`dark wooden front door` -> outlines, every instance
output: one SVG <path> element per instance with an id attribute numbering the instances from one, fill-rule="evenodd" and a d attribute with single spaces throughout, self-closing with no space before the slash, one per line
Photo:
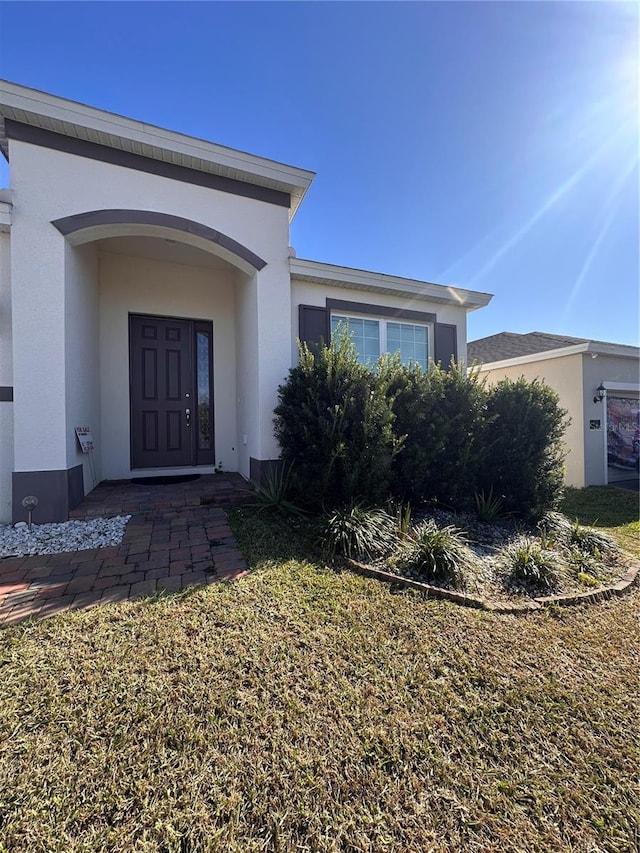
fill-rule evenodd
<path id="1" fill-rule="evenodd" d="M 210 324 L 196 323 L 190 320 L 130 315 L 130 391 L 131 413 L 131 468 L 144 468 L 190 466 L 209 461 L 209 454 L 213 460 L 212 438 L 210 442 L 211 452 L 203 455 L 202 450 L 202 366 L 196 371 L 196 345 L 201 351 L 200 331 L 196 337 L 196 327 L 207 325 L 209 350 L 211 342 Z M 208 393 L 206 399 L 207 413 L 207 426 L 212 423 L 211 406 L 212 395 Z M 207 361 L 208 373 L 205 383 L 209 392 L 211 384 L 211 357 Z"/>

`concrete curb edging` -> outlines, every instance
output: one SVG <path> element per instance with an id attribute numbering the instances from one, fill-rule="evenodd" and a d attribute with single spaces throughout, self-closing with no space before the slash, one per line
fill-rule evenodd
<path id="1" fill-rule="evenodd" d="M 519 604 L 512 604 L 488 601 L 480 597 L 437 587 L 407 578 L 349 559 L 348 563 L 356 573 L 388 583 L 420 591 L 427 597 L 451 601 L 460 605 L 500 614 L 520 614 L 539 611 L 546 607 L 555 606 L 565 606 L 594 603 L 623 595 L 640 581 L 640 560 L 635 560 L 619 582 L 611 586 L 582 592 L 536 597 L 532 601 Z"/>

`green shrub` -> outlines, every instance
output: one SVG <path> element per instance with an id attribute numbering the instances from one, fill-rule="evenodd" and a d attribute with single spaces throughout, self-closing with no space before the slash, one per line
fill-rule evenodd
<path id="1" fill-rule="evenodd" d="M 367 509 L 357 504 L 352 506 L 334 510 L 323 519 L 320 541 L 323 550 L 331 559 L 338 555 L 358 560 L 369 560 L 389 551 L 395 542 L 395 531 L 396 519 L 384 511 Z"/>
<path id="2" fill-rule="evenodd" d="M 558 394 L 539 380 L 529 382 L 522 378 L 515 380 L 502 380 L 488 390 L 487 411 L 483 432 L 484 454 L 480 468 L 480 486 L 486 490 L 493 488 L 494 493 L 504 495 L 504 510 L 521 516 L 539 519 L 546 511 L 557 507 L 562 496 L 564 447 L 563 436 L 567 425 L 566 412 L 560 408 Z"/>
<path id="3" fill-rule="evenodd" d="M 508 581 L 523 584 L 527 586 L 552 590 L 560 587 L 565 575 L 565 569 L 557 553 L 547 550 L 534 538 L 524 536 L 501 549 L 498 555 L 498 562 L 505 571 Z"/>
<path id="4" fill-rule="evenodd" d="M 415 577 L 430 584 L 448 586 L 458 590 L 467 586 L 469 572 L 472 572 L 476 564 L 476 559 L 461 531 L 452 525 L 440 527 L 431 519 L 416 526 L 411 533 L 409 541 L 400 548 L 395 562 L 399 572 Z"/>
<path id="5" fill-rule="evenodd" d="M 381 358 L 379 369 L 380 379 L 385 386 L 395 418 L 394 429 L 397 436 L 403 438 L 402 448 L 393 461 L 393 491 L 399 498 L 418 502 L 433 499 L 454 509 L 468 508 L 477 489 L 478 472 L 482 450 L 481 442 L 486 405 L 486 391 L 476 372 L 466 373 L 454 364 L 448 372 L 434 365 L 426 373 L 417 365 L 403 366 L 397 357 Z"/>
<path id="6" fill-rule="evenodd" d="M 313 354 L 304 344 L 300 346 L 300 364 L 291 370 L 287 380 L 279 389 L 279 403 L 275 411 L 275 432 L 284 462 L 293 464 L 292 487 L 295 500 L 304 506 L 314 509 L 329 509 L 361 500 L 373 504 L 380 503 L 388 496 L 392 459 L 399 446 L 392 429 L 393 414 L 385 389 L 371 370 L 358 362 L 355 348 L 348 335 L 342 335 L 337 341 Z"/>

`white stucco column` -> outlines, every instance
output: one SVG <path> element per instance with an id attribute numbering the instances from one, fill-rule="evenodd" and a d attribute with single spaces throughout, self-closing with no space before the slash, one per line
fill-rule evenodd
<path id="1" fill-rule="evenodd" d="M 257 300 L 258 335 L 258 397 L 259 425 L 257 458 L 264 460 L 280 458 L 280 450 L 274 435 L 273 425 L 274 409 L 277 403 L 277 389 L 285 379 L 291 366 L 291 352 L 289 343 L 291 336 L 291 286 L 288 259 L 285 255 L 282 260 L 273 262 L 258 273 Z"/>
<path id="2" fill-rule="evenodd" d="M 66 468 L 65 367 L 65 240 L 50 223 L 26 218 L 17 209 L 12 230 L 11 261 L 14 383 L 15 471 L 34 471 Z"/>
<path id="3" fill-rule="evenodd" d="M 11 260 L 14 394 L 13 410 L 14 422 L 14 468 L 12 488 L 13 521 L 24 518 L 21 501 L 28 494 L 34 494 L 41 502 L 33 518 L 39 523 L 66 520 L 69 501 L 70 479 L 67 465 L 65 359 L 65 240 L 47 220 L 28 217 L 17 203 L 11 237 Z"/>

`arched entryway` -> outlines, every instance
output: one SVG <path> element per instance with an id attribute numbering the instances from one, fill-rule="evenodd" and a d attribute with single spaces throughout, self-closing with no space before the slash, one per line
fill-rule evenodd
<path id="1" fill-rule="evenodd" d="M 66 286 L 71 314 L 79 321 L 71 360 L 77 367 L 69 404 L 78 408 L 68 419 L 92 425 L 96 439 L 97 479 L 115 480 L 166 472 L 181 473 L 196 468 L 205 474 L 219 468 L 229 471 L 240 470 L 237 405 L 244 392 L 238 352 L 247 336 L 244 326 L 247 300 L 255 299 L 256 276 L 266 263 L 249 249 L 220 232 L 191 220 L 151 211 L 103 210 L 57 219 L 53 224 L 66 240 Z"/>

